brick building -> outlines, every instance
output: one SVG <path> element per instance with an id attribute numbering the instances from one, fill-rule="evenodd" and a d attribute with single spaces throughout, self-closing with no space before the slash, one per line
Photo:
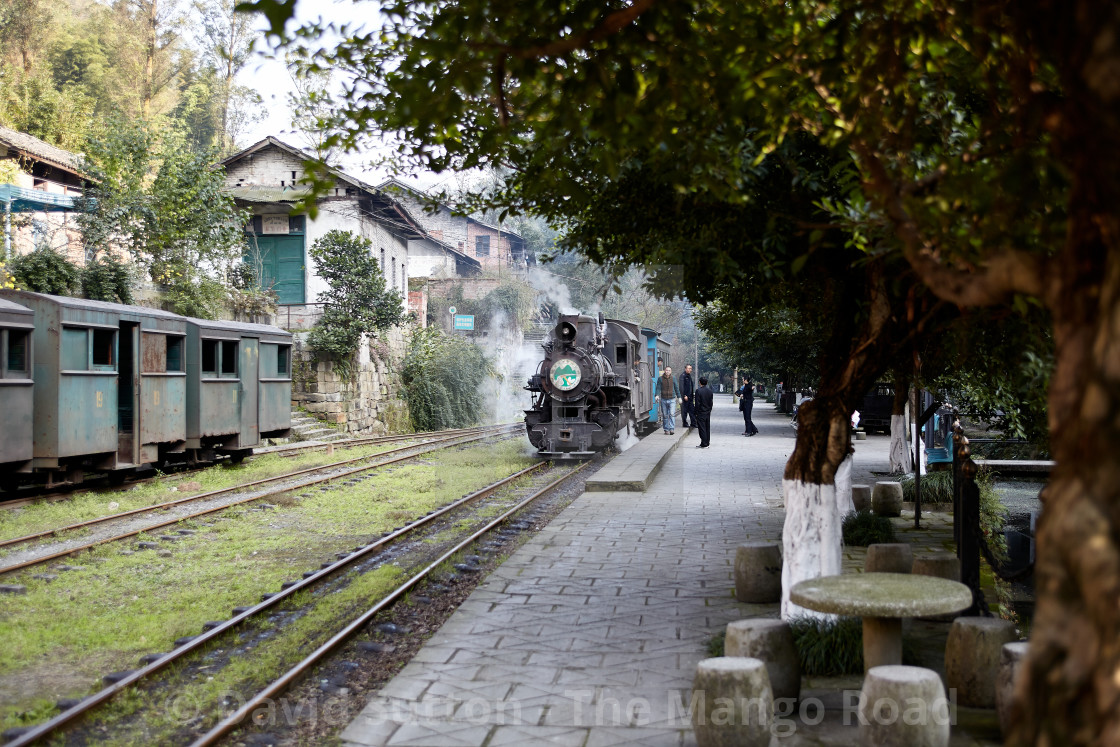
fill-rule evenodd
<path id="1" fill-rule="evenodd" d="M 484 270 L 500 272 L 506 269 L 525 269 L 527 260 L 526 242 L 523 237 L 501 225 L 494 225 L 476 218 L 456 212 L 451 206 L 436 202 L 428 195 L 396 179 L 390 179 L 378 185 L 378 189 L 388 193 L 401 202 L 424 228 L 430 237 L 478 261 Z"/>

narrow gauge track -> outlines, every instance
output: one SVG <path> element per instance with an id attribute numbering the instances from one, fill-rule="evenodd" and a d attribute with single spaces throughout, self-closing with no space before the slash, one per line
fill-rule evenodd
<path id="1" fill-rule="evenodd" d="M 408 445 L 387 451 L 309 468 L 251 482 L 89 520 L 0 542 L 1 547 L 42 539 L 65 532 L 121 519 L 130 516 L 158 510 L 166 510 L 175 506 L 242 491 L 247 489 L 319 472 L 334 470 L 353 463 L 377 461 L 373 464 L 366 464 L 320 477 L 302 481 L 295 485 L 284 485 L 272 491 L 221 504 L 103 538 L 87 543 L 6 566 L 0 566 L 0 576 L 71 555 L 101 545 L 165 527 L 242 504 L 341 478 L 420 456 L 436 450 L 481 440 L 490 436 L 521 428 L 518 424 L 472 429 L 468 432 Z M 381 458 L 404 451 L 415 451 L 389 459 Z"/>
<path id="2" fill-rule="evenodd" d="M 512 423 L 494 424 L 496 425 L 437 431 L 428 431 L 396 435 L 353 438 L 330 442 L 314 441 L 294 443 L 260 449 L 244 460 L 251 463 L 255 457 L 273 454 L 288 458 L 305 452 L 338 448 L 346 449 L 361 446 L 412 440 L 422 440 L 478 432 L 482 429 L 508 427 L 516 424 Z M 3 498 L 4 493 L 0 492 L 0 510 L 9 510 L 36 503 L 64 500 L 77 491 L 90 487 L 90 482 L 63 486 L 66 490 L 55 493 L 43 493 L 13 498 Z M 159 478 L 157 476 L 128 478 L 123 485 L 112 487 L 118 490 L 124 490 Z M 195 468 L 174 469 L 173 474 L 186 475 L 214 466 L 222 461 L 214 461 Z"/>
<path id="3" fill-rule="evenodd" d="M 385 535 L 314 572 L 305 573 L 302 581 L 285 583 L 279 593 L 267 595 L 263 601 L 236 614 L 228 620 L 204 632 L 99 691 L 85 698 L 79 703 L 6 743 L 4 747 L 22 747 L 40 742 L 59 733 L 62 728 L 107 702 L 117 695 L 208 644 L 252 618 L 275 607 L 294 594 L 311 589 L 339 572 L 373 555 L 387 546 L 467 504 L 485 498 L 520 478 L 543 469 L 549 462 L 540 462 L 489 485 Z M 529 505 L 550 492 L 583 470 L 590 462 L 583 462 L 522 500 L 462 540 L 389 593 L 298 663 L 250 699 L 240 708 L 192 743 L 192 747 L 214 744 L 227 734 L 235 730 L 261 705 L 286 689 L 328 654 L 363 628 L 379 612 L 391 605 L 446 561 L 462 551 Z"/>

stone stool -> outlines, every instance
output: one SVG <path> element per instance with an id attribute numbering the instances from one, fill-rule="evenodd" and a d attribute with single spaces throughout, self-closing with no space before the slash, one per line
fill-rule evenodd
<path id="1" fill-rule="evenodd" d="M 911 573 L 915 575 L 924 575 L 960 582 L 960 562 L 954 553 L 942 552 L 937 553 L 918 555 L 914 560 Z M 954 614 L 926 616 L 919 619 L 940 622 L 952 622 L 955 618 Z"/>
<path id="2" fill-rule="evenodd" d="M 741 545 L 736 549 L 734 572 L 736 599 L 741 602 L 754 603 L 775 603 L 781 601 L 781 580 L 782 564 L 780 544 L 755 542 Z"/>
<path id="3" fill-rule="evenodd" d="M 865 572 L 910 573 L 914 562 L 911 546 L 906 543 L 876 543 L 868 546 L 865 562 Z"/>
<path id="4" fill-rule="evenodd" d="M 938 674 L 930 669 L 899 665 L 875 666 L 867 672 L 859 700 L 859 721 L 860 743 L 868 747 L 948 747 L 950 735 L 950 710 L 944 687 Z"/>
<path id="5" fill-rule="evenodd" d="M 870 509 L 871 505 L 871 487 L 864 484 L 852 484 L 852 500 L 856 511 L 862 511 Z"/>
<path id="6" fill-rule="evenodd" d="M 727 657 L 748 657 L 758 659 L 766 664 L 774 699 L 797 699 L 800 693 L 801 679 L 800 662 L 791 628 L 787 622 L 776 619 L 747 619 L 733 622 L 727 625 L 724 652 Z"/>
<path id="7" fill-rule="evenodd" d="M 938 553 L 924 554 L 914 558 L 911 572 L 916 575 L 924 575 L 937 577 L 960 582 L 960 562 L 954 553 L 942 552 Z"/>
<path id="8" fill-rule="evenodd" d="M 903 493 L 901 483 L 896 481 L 881 481 L 876 483 L 872 491 L 871 506 L 873 512 L 879 515 L 890 517 L 897 517 L 901 515 L 903 499 Z"/>
<path id="9" fill-rule="evenodd" d="M 773 717 L 773 696 L 765 664 L 757 659 L 742 657 L 719 657 L 702 660 L 697 666 L 693 687 L 693 696 L 696 707 L 692 713 L 694 734 L 699 747 L 767 747 L 771 741 L 770 728 Z"/>
<path id="10" fill-rule="evenodd" d="M 946 646 L 945 661 L 946 681 L 949 688 L 957 690 L 957 704 L 970 707 L 994 708 L 996 704 L 996 677 L 1004 644 L 1014 642 L 1017 638 L 1014 626 L 1011 622 L 997 618 L 971 617 L 958 617 L 951 626 Z"/>
<path id="11" fill-rule="evenodd" d="M 1010 728 L 1010 713 L 1014 690 L 1015 679 L 1021 663 L 1025 660 L 1029 645 L 1028 641 L 1017 641 L 1004 644 L 1001 650 L 1000 662 L 996 682 L 996 707 L 1001 731 L 1006 737 Z"/>

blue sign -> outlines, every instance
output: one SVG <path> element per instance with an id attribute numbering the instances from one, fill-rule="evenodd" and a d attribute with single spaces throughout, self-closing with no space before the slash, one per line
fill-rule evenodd
<path id="1" fill-rule="evenodd" d="M 453 322 L 453 330 L 474 330 L 474 315 L 467 315 L 455 314 Z"/>

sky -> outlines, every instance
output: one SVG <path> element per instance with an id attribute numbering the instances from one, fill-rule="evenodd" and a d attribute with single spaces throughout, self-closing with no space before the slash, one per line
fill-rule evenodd
<path id="1" fill-rule="evenodd" d="M 262 51 L 258 51 L 240 75 L 239 82 L 257 90 L 263 99 L 263 108 L 268 114 L 263 120 L 255 124 L 240 138 L 241 144 L 248 146 L 271 135 L 299 147 L 305 147 L 298 133 L 292 131 L 288 95 L 294 91 L 292 79 L 282 60 L 270 58 L 262 33 Z M 296 21 L 289 22 L 289 31 L 300 24 L 318 20 L 325 23 L 363 25 L 368 30 L 378 27 L 380 23 L 377 3 L 352 0 L 334 0 L 330 2 L 301 0 L 296 6 Z M 369 183 L 377 184 L 389 176 L 386 172 L 369 168 L 370 154 L 344 154 L 341 159 L 342 170 Z M 436 186 L 447 186 L 452 178 L 446 174 L 419 174 L 403 180 L 415 186 L 426 189 Z M 267 27 L 262 17 L 261 25 L 262 31 Z M 323 43 L 330 43 L 329 37 Z"/>

